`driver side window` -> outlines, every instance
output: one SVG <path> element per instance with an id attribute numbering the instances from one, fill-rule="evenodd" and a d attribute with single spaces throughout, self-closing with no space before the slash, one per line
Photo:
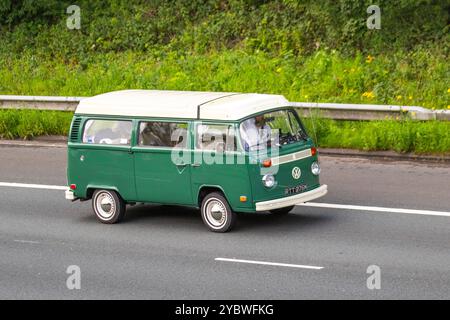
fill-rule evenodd
<path id="1" fill-rule="evenodd" d="M 233 151 L 237 151 L 236 142 L 235 131 L 233 125 L 206 124 L 198 124 L 196 132 L 196 149 L 214 151 L 221 153 Z"/>

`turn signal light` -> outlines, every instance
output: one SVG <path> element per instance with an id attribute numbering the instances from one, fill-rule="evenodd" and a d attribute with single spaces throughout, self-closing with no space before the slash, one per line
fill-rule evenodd
<path id="1" fill-rule="evenodd" d="M 247 196 L 240 196 L 240 202 L 246 202 L 247 200 Z"/>
<path id="2" fill-rule="evenodd" d="M 76 190 L 76 184 L 71 184 L 70 187 L 71 190 Z"/>
<path id="3" fill-rule="evenodd" d="M 311 150 L 311 155 L 314 156 L 317 154 L 317 148 L 316 147 L 312 147 Z"/>
<path id="4" fill-rule="evenodd" d="M 262 162 L 263 167 L 270 167 L 272 166 L 272 162 L 271 159 L 267 159 Z"/>

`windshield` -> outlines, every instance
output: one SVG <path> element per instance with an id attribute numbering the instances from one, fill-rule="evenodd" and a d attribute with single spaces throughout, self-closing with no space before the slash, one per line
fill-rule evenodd
<path id="1" fill-rule="evenodd" d="M 294 110 L 279 110 L 262 114 L 246 120 L 240 124 L 240 133 L 244 149 L 247 151 L 260 150 L 276 146 L 280 147 L 300 141 L 307 140 L 308 137 L 302 126 L 298 117 Z"/>

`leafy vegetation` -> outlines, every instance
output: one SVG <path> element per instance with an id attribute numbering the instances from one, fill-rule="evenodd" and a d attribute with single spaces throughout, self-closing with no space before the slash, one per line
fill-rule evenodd
<path id="1" fill-rule="evenodd" d="M 44 53 L 65 57 L 78 57 L 98 52 L 122 52 L 126 50 L 145 52 L 153 52 L 158 46 L 162 51 L 193 52 L 203 52 L 215 49 L 245 47 L 251 51 L 260 50 L 277 55 L 289 51 L 296 55 L 307 55 L 315 52 L 318 48 L 339 50 L 352 55 L 357 51 L 374 54 L 413 49 L 419 46 L 427 47 L 431 43 L 438 43 L 448 38 L 448 0 L 380 0 L 375 3 L 382 9 L 382 30 L 369 30 L 366 26 L 367 8 L 374 3 L 370 0 L 302 0 L 193 0 L 116 0 L 102 1 L 80 0 L 74 2 L 70 0 L 3 0 L 0 6 L 0 23 L 5 31 L 4 37 L 8 44 L 4 51 L 20 52 L 29 47 L 40 49 Z M 81 29 L 73 32 L 66 29 L 66 7 L 76 3 L 81 9 Z"/>
<path id="2" fill-rule="evenodd" d="M 381 30 L 369 30 L 366 25 L 367 9 L 373 1 L 335 0 L 215 0 L 201 1 L 183 0 L 167 1 L 121 0 L 99 1 L 80 0 L 76 3 L 81 9 L 81 30 L 68 30 L 66 8 L 73 3 L 68 0 L 4 0 L 0 6 L 0 93 L 10 94 L 73 95 L 90 95 L 122 88 L 143 88 L 272 92 L 283 94 L 292 100 L 308 101 L 414 105 L 441 109 L 450 106 L 449 84 L 450 74 L 448 61 L 449 45 L 449 2 L 442 0 L 377 0 L 382 11 Z"/>
<path id="3" fill-rule="evenodd" d="M 292 101 L 415 105 L 438 109 L 450 109 L 449 21 L 450 3 L 445 0 L 379 0 L 375 3 L 381 8 L 381 30 L 369 30 L 366 25 L 367 9 L 373 0 L 205 0 L 149 0 L 72 1 L 66 0 L 2 0 L 0 4 L 0 94 L 89 96 L 109 91 L 128 88 L 260 92 L 283 94 Z M 377 148 L 420 152 L 448 150 L 448 125 L 439 123 L 341 122 L 322 120 L 321 125 L 320 143 L 325 146 L 355 147 L 370 150 Z M 48 121 L 42 113 L 0 112 L 1 137 L 29 137 L 50 132 L 66 132 L 67 114 L 61 119 L 61 127 L 33 124 L 14 125 L 20 116 Z M 81 29 L 69 30 L 66 25 L 68 5 L 77 4 L 81 10 Z M 437 140 L 428 144 L 421 142 L 422 136 Z"/>

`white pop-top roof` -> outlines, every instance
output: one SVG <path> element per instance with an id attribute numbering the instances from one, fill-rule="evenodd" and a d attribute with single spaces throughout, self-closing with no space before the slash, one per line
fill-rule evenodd
<path id="1" fill-rule="evenodd" d="M 288 106 L 289 102 L 282 95 L 229 93 L 219 92 L 171 91 L 142 90 L 122 90 L 103 94 L 88 98 L 82 99 L 77 108 L 74 114 L 105 115 L 147 117 L 198 119 L 225 120 L 238 120 L 246 117 L 252 114 L 275 108 Z"/>

